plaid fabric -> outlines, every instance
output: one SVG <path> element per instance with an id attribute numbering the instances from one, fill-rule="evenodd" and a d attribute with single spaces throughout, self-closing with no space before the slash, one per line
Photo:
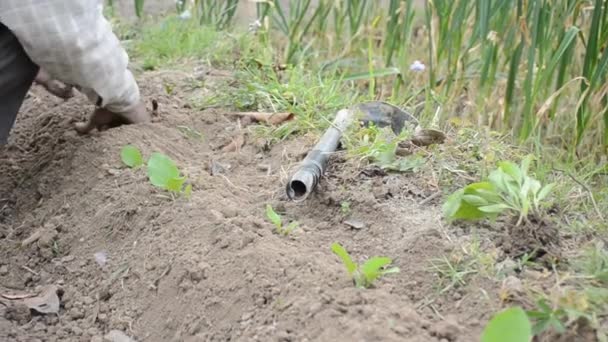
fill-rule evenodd
<path id="1" fill-rule="evenodd" d="M 109 22 L 103 17 L 101 0 L 0 0 L 0 22 L 7 26 L 17 37 L 32 60 L 56 79 L 77 86 L 94 104 L 100 100 L 102 106 L 112 111 L 121 112 L 129 109 L 139 101 L 139 89 L 132 74 L 128 69 L 128 57 L 119 40 L 113 33 Z"/>

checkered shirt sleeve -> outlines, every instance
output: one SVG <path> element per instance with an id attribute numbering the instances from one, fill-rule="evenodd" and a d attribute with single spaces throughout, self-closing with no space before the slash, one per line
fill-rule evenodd
<path id="1" fill-rule="evenodd" d="M 101 106 L 115 112 L 126 111 L 138 103 L 140 95 L 138 86 L 132 74 L 127 68 L 129 60 L 126 52 L 122 47 L 119 40 L 112 31 L 110 23 L 104 18 L 100 0 L 0 0 L 0 21 L 15 34 L 32 60 L 54 77 L 66 83 L 77 86 L 94 102 L 101 100 Z"/>

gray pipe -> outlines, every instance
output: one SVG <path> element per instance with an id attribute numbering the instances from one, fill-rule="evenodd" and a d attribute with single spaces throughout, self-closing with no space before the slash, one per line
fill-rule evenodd
<path id="1" fill-rule="evenodd" d="M 305 200 L 312 191 L 318 184 L 321 177 L 324 173 L 329 159 L 330 154 L 336 150 L 343 132 L 347 129 L 353 119 L 353 111 L 349 109 L 342 109 L 337 114 L 335 119 L 316 145 L 307 155 L 291 178 L 287 184 L 286 189 L 287 196 L 292 200 L 299 202 Z"/>

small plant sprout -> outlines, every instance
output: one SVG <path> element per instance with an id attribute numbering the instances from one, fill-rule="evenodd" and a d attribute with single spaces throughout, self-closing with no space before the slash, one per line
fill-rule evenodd
<path id="1" fill-rule="evenodd" d="M 192 188 L 191 184 L 184 185 L 187 179 L 183 176 L 181 174 L 175 163 L 167 156 L 158 152 L 153 152 L 148 162 L 147 169 L 150 182 L 155 186 L 169 191 L 175 194 L 183 194 L 187 197 L 191 195 Z"/>
<path id="2" fill-rule="evenodd" d="M 372 286 L 375 280 L 387 274 L 400 272 L 398 267 L 393 267 L 385 269 L 385 267 L 391 264 L 392 260 L 387 257 L 373 257 L 369 259 L 361 265 L 355 264 L 350 256 L 343 246 L 337 243 L 333 243 L 331 247 L 332 251 L 341 259 L 348 273 L 351 277 L 356 287 L 361 288 L 368 288 Z"/>
<path id="3" fill-rule="evenodd" d="M 171 192 L 173 194 L 182 194 L 189 199 L 192 191 L 192 184 L 186 184 L 187 178 L 181 174 L 174 162 L 167 156 L 158 152 L 154 152 L 148 161 L 147 166 L 147 172 L 150 182 L 155 186 Z M 144 165 L 144 161 L 141 153 L 139 149 L 131 145 L 127 145 L 122 148 L 121 153 L 121 159 L 125 165 L 131 168 L 138 168 Z"/>
<path id="4" fill-rule="evenodd" d="M 270 204 L 267 204 L 266 209 L 266 215 L 269 221 L 275 226 L 277 233 L 285 236 L 292 232 L 296 228 L 298 227 L 298 222 L 296 221 L 291 222 L 288 226 L 284 226 L 281 216 L 277 213 L 275 211 Z"/>
<path id="5" fill-rule="evenodd" d="M 513 307 L 502 311 L 495 315 L 488 323 L 484 329 L 481 339 L 482 342 L 529 342 L 532 337 L 532 327 L 525 311 L 518 307 Z"/>
<path id="6" fill-rule="evenodd" d="M 462 219 L 471 220 L 487 218 L 494 219 L 500 214 L 507 212 L 518 216 L 517 225 L 529 220 L 529 214 L 540 218 L 541 212 L 541 204 L 551 191 L 555 184 L 548 184 L 542 187 L 540 182 L 528 175 L 528 170 L 533 157 L 528 155 L 522 162 L 520 166 L 508 161 L 500 162 L 498 168 L 490 173 L 487 181 L 473 183 L 449 196 L 443 207 L 444 215 L 449 219 Z"/>
<path id="7" fill-rule="evenodd" d="M 124 164 L 131 168 L 136 168 L 140 167 L 144 163 L 142 155 L 140 151 L 137 147 L 131 145 L 127 145 L 122 148 L 121 153 L 121 159 Z"/>

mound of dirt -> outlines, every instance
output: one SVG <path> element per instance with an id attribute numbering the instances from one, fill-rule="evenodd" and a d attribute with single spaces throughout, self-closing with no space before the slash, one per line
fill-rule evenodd
<path id="1" fill-rule="evenodd" d="M 8 147 L 0 153 L 0 293 L 33 292 L 45 285 L 57 285 L 62 292 L 59 314 L 41 314 L 14 306 L 9 299 L 0 301 L 0 340 L 25 341 L 93 341 L 112 340 L 118 332 L 141 341 L 477 341 L 483 322 L 495 308 L 494 296 L 479 290 L 455 293 L 453 298 L 438 297 L 439 284 L 427 261 L 444 255 L 452 246 L 434 205 L 420 202 L 438 191 L 420 175 L 363 173 L 353 164 L 337 156 L 317 192 L 302 205 L 286 201 L 283 191 L 288 173 L 315 142 L 302 136 L 265 150 L 264 143 L 220 110 L 194 111 L 177 96 L 168 97 L 162 87 L 164 74 L 141 75 L 142 95 L 159 103 L 158 113 L 151 124 L 127 126 L 79 137 L 70 124 L 85 117 L 91 108 L 81 96 L 66 102 L 51 97 L 35 87 L 24 105 Z M 172 157 L 194 185 L 191 199 L 173 198 L 149 184 L 144 170 L 123 168 L 119 157 L 120 149 L 128 143 L 139 147 L 146 157 L 157 150 Z M 374 289 L 355 289 L 338 259 L 329 248 L 334 241 L 342 244 L 358 262 L 373 255 L 390 256 L 402 271 L 379 280 Z M 286 237 L 274 233 L 263 212 L 268 202 L 287 219 L 300 221 L 300 227 Z M 220 147 L 245 132 L 245 145 L 235 152 L 223 152 Z M 355 229 L 343 222 L 348 219 L 362 223 Z M 201 132 L 202 139 L 190 135 L 185 132 Z M 176 92 L 186 99 L 186 90 Z"/>

